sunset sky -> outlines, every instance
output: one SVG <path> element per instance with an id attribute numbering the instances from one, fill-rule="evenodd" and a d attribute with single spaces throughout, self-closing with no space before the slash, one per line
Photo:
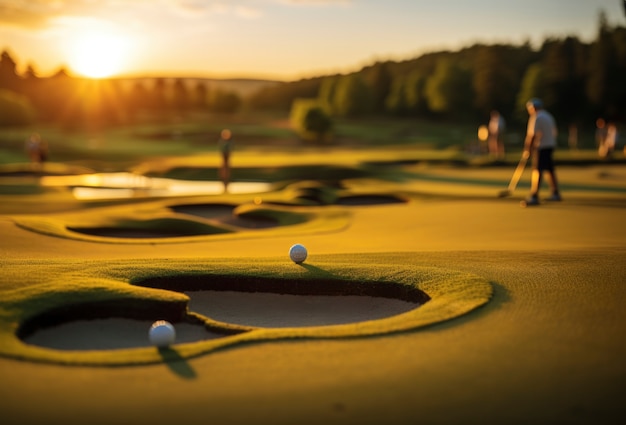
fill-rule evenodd
<path id="1" fill-rule="evenodd" d="M 626 19 L 621 0 L 359 0 L 0 0 L 0 50 L 8 50 L 21 72 L 30 63 L 42 77 L 48 75 L 64 66 L 74 74 L 96 77 L 126 75 L 139 76 L 242 77 L 290 80 L 332 73 L 354 71 L 377 60 L 399 60 L 412 58 L 427 52 L 444 49 L 454 50 L 477 42 L 518 44 L 528 40 L 535 44 L 550 36 L 575 35 L 588 42 L 595 37 L 599 13 L 603 9 L 611 25 L 626 25 Z"/>

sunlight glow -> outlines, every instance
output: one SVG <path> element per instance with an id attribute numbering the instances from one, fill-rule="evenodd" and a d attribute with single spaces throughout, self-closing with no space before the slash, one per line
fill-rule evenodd
<path id="1" fill-rule="evenodd" d="M 127 44 L 123 38 L 114 34 L 101 32 L 95 33 L 96 32 L 83 34 L 74 42 L 70 60 L 70 66 L 73 71 L 83 76 L 91 78 L 103 78 L 112 76 L 121 71 L 123 67 L 127 48 Z"/>

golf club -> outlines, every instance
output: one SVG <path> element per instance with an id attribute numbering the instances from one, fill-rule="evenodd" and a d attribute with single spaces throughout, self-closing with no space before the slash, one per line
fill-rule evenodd
<path id="1" fill-rule="evenodd" d="M 519 162 L 511 179 L 507 189 L 499 192 L 497 197 L 503 198 L 511 195 L 515 189 L 522 175 L 526 165 L 529 156 L 525 151 Z"/>

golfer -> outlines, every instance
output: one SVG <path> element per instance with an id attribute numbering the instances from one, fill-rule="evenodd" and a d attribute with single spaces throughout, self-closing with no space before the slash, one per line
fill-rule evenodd
<path id="1" fill-rule="evenodd" d="M 504 149 L 503 136 L 505 129 L 505 120 L 497 110 L 493 110 L 490 115 L 490 120 L 488 125 L 489 137 L 488 147 L 489 149 L 490 155 L 498 159 L 502 159 L 504 156 Z"/>
<path id="2" fill-rule="evenodd" d="M 559 191 L 557 178 L 554 167 L 553 156 L 553 152 L 556 147 L 557 128 L 554 118 L 549 112 L 544 109 L 543 103 L 540 99 L 532 98 L 527 102 L 526 106 L 529 116 L 524 148 L 524 154 L 527 158 L 532 157 L 531 192 L 529 196 L 526 200 L 526 205 L 539 205 L 539 199 L 538 195 L 542 181 L 543 172 L 546 171 L 549 177 L 549 182 L 552 194 L 547 200 L 554 201 L 561 201 L 561 196 Z"/>
<path id="3" fill-rule="evenodd" d="M 25 141 L 25 148 L 31 162 L 35 168 L 41 168 L 42 164 L 46 161 L 48 153 L 47 143 L 42 139 L 38 133 L 34 133 Z"/>
<path id="4" fill-rule="evenodd" d="M 224 191 L 226 192 L 230 181 L 230 159 L 232 148 L 232 132 L 228 129 L 223 129 L 220 134 L 220 138 L 218 142 L 218 146 L 222 157 L 222 162 L 220 168 L 220 177 L 222 181 L 224 187 Z"/>

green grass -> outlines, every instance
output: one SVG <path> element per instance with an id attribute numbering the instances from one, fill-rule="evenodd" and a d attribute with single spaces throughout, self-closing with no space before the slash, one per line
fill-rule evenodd
<path id="1" fill-rule="evenodd" d="M 346 129 L 350 137 L 372 131 L 370 140 L 328 148 L 286 143 L 286 139 L 269 146 L 242 143 L 234 158 L 240 178 L 277 181 L 271 192 L 261 195 L 229 194 L 178 198 L 83 201 L 73 198 L 68 188 L 41 188 L 26 164 L 7 160 L 0 168 L 0 374 L 3 379 L 0 407 L 6 425 L 37 423 L 54 424 L 148 422 L 159 425 L 182 421 L 239 424 L 441 423 L 614 423 L 624 417 L 623 398 L 624 354 L 624 297 L 625 183 L 621 156 L 613 163 L 598 163 L 594 151 L 558 151 L 565 202 L 527 210 L 517 207 L 527 188 L 528 175 L 512 198 L 496 199 L 497 189 L 505 189 L 520 153 L 512 151 L 503 165 L 487 161 L 475 164 L 458 150 L 433 147 L 447 137 L 444 129 L 432 128 L 412 142 L 388 143 L 386 125 L 372 123 L 369 127 Z M 252 329 L 224 324 L 186 310 L 188 297 L 171 287 L 165 290 L 150 284 L 163 279 L 180 289 L 194 282 L 238 281 L 272 286 L 326 282 L 347 293 L 362 287 L 416 289 L 432 297 L 421 307 L 398 317 L 335 327 Z M 25 344 L 19 337 L 47 320 L 114 316 L 149 320 L 157 313 L 174 321 L 197 320 L 228 333 L 224 339 L 179 344 L 162 351 L 150 347 L 118 350 L 58 350 Z M 55 133 L 61 158 L 45 165 L 44 173 L 68 174 L 98 170 L 131 170 L 146 174 L 206 177 L 215 170 L 218 158 L 199 143 L 202 124 L 185 130 L 196 137 L 194 143 L 155 140 L 134 145 L 132 131 L 120 129 L 110 141 L 111 152 L 85 159 L 82 135 Z M 238 204 L 236 212 L 249 218 L 270 217 L 281 224 L 271 229 L 242 229 L 172 211 L 173 205 Z M 138 226 L 154 229 L 224 227 L 226 233 L 133 240 L 74 232 L 69 229 Z M 395 196 L 407 202 L 392 205 L 344 206 L 335 203 L 343 197 L 365 194 Z M 309 258 L 301 267 L 288 261 L 287 250 L 296 241 L 309 247 Z M 19 137 L 8 133 L 17 153 L 26 129 Z M 180 149 L 181 153 L 161 156 L 167 149 Z M 156 135 L 158 127 L 141 129 Z"/>
<path id="2" fill-rule="evenodd" d="M 109 129 L 100 132 L 66 131 L 52 127 L 0 129 L 0 165 L 25 162 L 24 141 L 31 132 L 39 132 L 49 143 L 51 151 L 50 161 L 87 167 L 99 171 L 124 171 L 143 162 L 152 162 L 179 157 L 186 161 L 191 157 L 203 158 L 202 166 L 210 168 L 218 166 L 217 143 L 219 131 L 226 127 L 232 128 L 235 138 L 235 159 L 253 155 L 271 156 L 283 152 L 293 152 L 294 158 L 344 150 L 355 152 L 362 150 L 399 151 L 412 160 L 433 162 L 452 161 L 459 164 L 488 165 L 493 162 L 487 157 L 477 157 L 465 153 L 466 148 L 477 143 L 476 134 L 477 125 L 457 123 L 396 119 L 337 120 L 335 127 L 335 139 L 330 145 L 319 146 L 300 141 L 281 117 L 258 115 L 192 117 L 188 120 L 159 124 L 140 124 Z M 556 158 L 579 163 L 598 160 L 592 134 L 580 133 L 581 150 L 569 151 L 563 139 Z M 512 130 L 508 136 L 506 163 L 513 164 L 519 159 L 522 135 Z M 241 169 L 235 178 L 246 179 L 252 178 Z M 618 151 L 616 158 L 621 159 L 624 155 Z"/>

